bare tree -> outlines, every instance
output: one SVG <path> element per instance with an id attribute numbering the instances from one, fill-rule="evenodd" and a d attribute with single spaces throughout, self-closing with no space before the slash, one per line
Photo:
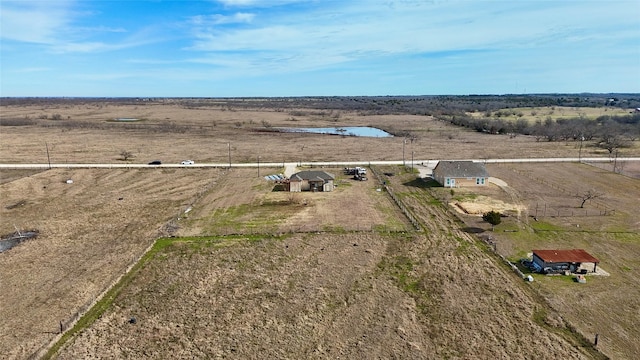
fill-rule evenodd
<path id="1" fill-rule="evenodd" d="M 625 141 L 618 135 L 605 134 L 602 138 L 598 145 L 602 148 L 608 150 L 609 154 L 612 155 L 617 152 L 619 148 L 626 147 L 627 145 Z"/>
<path id="2" fill-rule="evenodd" d="M 127 161 L 133 157 L 134 157 L 134 154 L 130 151 L 126 150 L 122 150 L 120 153 L 120 155 L 123 161 Z"/>
<path id="3" fill-rule="evenodd" d="M 584 192 L 576 195 L 581 201 L 581 203 L 580 208 L 584 208 L 585 203 L 589 200 L 598 198 L 602 196 L 602 194 L 593 189 Z"/>

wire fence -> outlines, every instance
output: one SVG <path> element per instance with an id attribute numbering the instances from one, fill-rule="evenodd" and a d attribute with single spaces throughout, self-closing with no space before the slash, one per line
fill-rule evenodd
<path id="1" fill-rule="evenodd" d="M 97 302 L 101 301 L 108 292 L 126 275 L 130 272 L 133 268 L 142 258 L 155 245 L 155 240 L 138 256 L 132 257 L 127 266 L 125 272 L 113 277 L 111 281 L 105 286 L 100 294 L 92 297 L 80 306 L 72 315 L 67 318 L 62 320 L 57 324 L 49 325 L 55 330 L 49 332 L 57 334 L 52 339 L 41 346 L 30 355 L 27 359 L 32 360 L 38 359 L 44 356 L 47 351 L 52 347 L 61 339 L 65 332 L 72 328 Z"/>
<path id="2" fill-rule="evenodd" d="M 582 208 L 552 205 L 547 203 L 536 203 L 535 208 L 530 209 L 529 213 L 535 218 L 552 217 L 577 217 L 600 216 L 606 216 L 615 215 L 615 209 L 606 203 L 595 198 L 588 199 L 589 208 Z M 578 199 L 582 199 L 582 194 L 578 193 L 574 190 L 571 190 L 557 183 L 544 178 L 538 177 L 529 172 L 514 168 L 509 168 L 520 175 L 544 185 L 548 188 L 553 189 L 566 196 Z"/>
<path id="3" fill-rule="evenodd" d="M 423 230 L 420 224 L 417 220 L 411 213 L 397 197 L 389 186 L 387 186 L 385 181 L 381 181 L 381 177 L 377 171 L 372 167 L 370 168 L 375 177 L 380 181 L 382 186 L 389 195 L 407 218 L 411 222 L 413 226 L 416 230 Z"/>
<path id="4" fill-rule="evenodd" d="M 531 209 L 530 213 L 534 218 L 557 217 L 582 217 L 605 216 L 615 215 L 615 209 L 605 207 L 604 205 L 601 209 L 596 203 L 595 209 L 591 208 L 554 207 L 545 203 L 542 204 L 536 203 L 535 208 Z"/>

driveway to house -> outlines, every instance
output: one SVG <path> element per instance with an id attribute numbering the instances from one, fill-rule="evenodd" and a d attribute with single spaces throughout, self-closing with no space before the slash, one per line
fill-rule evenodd
<path id="1" fill-rule="evenodd" d="M 289 178 L 292 177 L 290 176 L 297 172 L 297 168 L 296 163 L 285 163 L 284 177 Z"/>

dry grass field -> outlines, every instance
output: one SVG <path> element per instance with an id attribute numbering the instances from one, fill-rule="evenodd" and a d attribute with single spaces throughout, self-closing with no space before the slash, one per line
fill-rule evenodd
<path id="1" fill-rule="evenodd" d="M 188 171 L 151 169 L 137 170 L 70 170 L 61 169 L 42 172 L 11 181 L 0 185 L 0 232 L 3 236 L 17 230 L 39 230 L 39 236 L 0 254 L 0 263 L 2 287 L 5 291 L 0 291 L 0 316 L 3 320 L 0 324 L 0 353 L 9 358 L 25 358 L 51 339 L 60 327 L 60 321 L 67 323 L 81 309 L 85 307 L 142 255 L 158 236 L 171 234 L 164 226 L 191 203 L 218 176 L 219 170 L 206 170 L 192 169 Z M 72 178 L 73 184 L 65 183 Z"/>
<path id="2" fill-rule="evenodd" d="M 510 185 L 505 189 L 490 186 L 478 195 L 432 187 L 396 166 L 379 170 L 396 174 L 383 179 L 425 228 L 417 233 L 376 181 L 356 182 L 343 177 L 337 169 L 323 169 L 339 175 L 335 192 L 290 194 L 272 191 L 274 185 L 257 176 L 255 169 L 57 169 L 44 171 L 4 170 L 0 174 L 0 231 L 3 236 L 18 229 L 39 231 L 39 236 L 0 254 L 1 287 L 12 290 L 0 292 L 0 354 L 11 359 L 27 358 L 56 338 L 61 323 L 66 330 L 72 319 L 137 263 L 103 305 L 104 313 L 72 337 L 55 356 L 59 358 L 158 358 L 171 354 L 178 358 L 337 358 L 509 358 L 525 356 L 544 358 L 604 358 L 588 344 L 595 332 L 601 334 L 600 350 L 609 357 L 633 359 L 639 352 L 635 339 L 639 303 L 622 299 L 640 287 L 634 276 L 640 253 L 637 216 L 638 180 L 584 164 L 558 165 L 491 165 L 490 172 Z M 272 127 L 339 126 L 374 126 L 392 132 L 411 132 L 417 139 L 405 145 L 406 159 L 439 159 L 577 156 L 577 144 L 540 142 L 524 136 L 485 135 L 455 128 L 426 116 L 367 116 L 346 112 L 330 116 L 307 110 L 292 115 L 286 111 L 233 109 L 210 103 L 193 108 L 176 102 L 127 104 L 91 102 L 78 105 L 4 105 L 0 114 L 0 158 L 3 163 L 47 163 L 47 146 L 53 163 L 118 163 L 122 149 L 133 152 L 135 164 L 157 159 L 169 164 L 192 158 L 198 163 L 227 162 L 229 144 L 233 162 L 253 162 L 259 154 L 262 162 L 402 160 L 402 138 L 369 138 L 269 132 Z M 469 231 L 488 227 L 473 216 L 458 215 L 444 204 L 451 200 L 469 201 L 479 197 L 523 207 L 519 217 L 511 216 L 495 229 L 498 252 L 515 261 L 533 247 L 582 247 L 593 253 L 612 276 L 580 284 L 539 276 L 533 284 L 524 283 Z M 609 216 L 555 213 L 576 210 L 575 192 L 589 187 L 604 194 L 586 205 L 586 211 L 609 211 Z M 603 151 L 586 145 L 582 156 L 604 156 Z M 535 207 L 549 211 L 536 222 L 530 218 Z M 113 122 L 118 116 L 142 119 L 134 123 Z M 620 155 L 639 156 L 637 144 Z M 263 174 L 284 172 L 278 168 L 260 168 Z M 16 119 L 29 119 L 20 126 L 5 125 Z M 162 237 L 145 257 L 144 251 Z"/>
<path id="3" fill-rule="evenodd" d="M 523 119 L 531 123 L 538 121 L 544 121 L 549 118 L 554 120 L 574 118 L 585 118 L 594 120 L 601 116 L 615 116 L 628 115 L 631 109 L 627 109 L 604 107 L 597 108 L 589 107 L 577 107 L 555 106 L 546 106 L 544 107 L 512 108 L 491 112 L 491 117 L 499 117 L 506 120 L 512 120 Z M 487 116 L 487 114 L 479 112 L 469 114 L 475 117 Z"/>
<path id="4" fill-rule="evenodd" d="M 108 311 L 60 351 L 58 358 L 158 358 L 170 353 L 177 358 L 420 358 L 510 358 L 524 353 L 544 358 L 556 357 L 589 358 L 598 356 L 574 334 L 570 333 L 557 313 L 535 302 L 535 298 L 519 279 L 489 258 L 447 213 L 445 208 L 437 205 L 426 208 L 418 216 L 426 226 L 425 232 L 405 231 L 388 232 L 353 230 L 362 227 L 355 223 L 340 230 L 285 234 L 275 237 L 263 234 L 167 239 L 159 243 L 153 254 L 117 296 Z M 330 210 L 340 211 L 341 198 L 355 195 L 364 201 L 351 207 L 353 211 L 367 216 L 349 216 L 361 225 L 384 223 L 387 216 L 402 217 L 395 205 L 376 199 L 375 182 L 362 182 L 325 195 L 326 199 L 308 203 L 318 214 Z M 393 189 L 399 193 L 411 192 L 422 202 L 430 199 L 423 189 L 403 184 L 416 176 L 405 172 L 389 180 Z M 217 198 L 229 190 L 222 185 L 204 198 Z M 258 186 L 250 193 L 264 196 L 264 189 Z M 299 204 L 282 205 L 298 209 Z M 202 201 L 203 209 L 209 206 L 207 201 Z M 226 209 L 236 206 L 228 203 Z"/>
<path id="5" fill-rule="evenodd" d="M 348 112 L 338 112 L 339 116 L 309 111 L 291 112 L 270 109 L 247 110 L 222 107 L 214 102 L 195 107 L 173 102 L 123 104 L 88 102 L 84 104 L 64 105 L 4 105 L 0 114 L 0 125 L 17 121 L 26 126 L 0 126 L 0 155 L 3 163 L 47 163 L 47 146 L 51 163 L 119 163 L 123 149 L 132 152 L 135 157 L 129 161 L 144 164 L 152 160 L 159 159 L 166 163 L 177 163 L 190 158 L 199 163 L 227 163 L 230 144 L 232 163 L 255 162 L 259 155 L 264 163 L 311 161 L 342 161 L 399 160 L 404 159 L 426 159 L 578 157 L 579 142 L 537 142 L 533 137 L 500 135 L 482 136 L 470 130 L 464 130 L 426 116 L 396 115 L 376 115 L 366 116 Z M 281 133 L 266 131 L 278 127 L 328 127 L 332 126 L 372 126 L 394 133 L 410 132 L 416 139 L 403 146 L 403 138 L 356 138 L 349 136 L 320 136 L 315 134 Z M 607 156 L 607 152 L 585 141 L 581 156 Z M 620 156 L 640 155 L 640 145 L 634 143 L 634 147 L 621 149 Z M 142 120 L 134 123 L 112 121 L 118 117 L 137 118 Z M 61 120 L 50 119 L 58 113 Z"/>
<path id="6" fill-rule="evenodd" d="M 640 321 L 640 284 L 636 273 L 640 268 L 640 221 L 638 217 L 640 193 L 640 181 L 589 165 L 572 163 L 568 164 L 529 164 L 489 165 L 489 172 L 508 183 L 508 188 L 502 189 L 495 185 L 479 190 L 456 189 L 454 195 L 447 194 L 445 189 L 436 189 L 443 198 L 475 204 L 485 211 L 511 209 L 503 212 L 509 216 L 491 232 L 491 226 L 477 216 L 461 215 L 470 230 L 484 238 L 491 236 L 499 253 L 515 262 L 529 256 L 532 249 L 584 249 L 601 261 L 599 267 L 609 273 L 607 277 L 589 276 L 586 284 L 579 284 L 570 277 L 534 275 L 536 281 L 531 285 L 583 334 L 592 339 L 599 333 L 599 349 L 614 359 L 634 359 L 640 354 L 640 347 L 635 339 L 640 338 L 640 330 L 636 326 Z M 592 188 L 603 195 L 588 202 L 580 209 L 581 200 L 576 195 Z M 517 208 L 526 209 L 518 214 Z"/>

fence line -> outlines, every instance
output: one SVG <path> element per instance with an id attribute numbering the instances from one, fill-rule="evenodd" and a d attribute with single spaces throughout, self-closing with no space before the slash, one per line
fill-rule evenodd
<path id="1" fill-rule="evenodd" d="M 391 188 L 386 185 L 386 182 L 382 182 L 381 185 L 394 201 L 399 208 L 400 208 L 403 213 L 412 224 L 416 230 L 422 230 L 420 223 L 416 219 L 404 205 L 396 196 Z M 378 180 L 381 181 L 381 177 L 373 167 L 370 168 L 372 172 Z"/>
<path id="2" fill-rule="evenodd" d="M 606 208 L 602 209 L 596 204 L 597 209 L 585 208 L 561 208 L 549 206 L 545 202 L 542 207 L 536 202 L 536 207 L 528 212 L 536 219 L 538 218 L 551 217 L 553 218 L 558 217 L 584 217 L 607 216 L 615 215 L 615 209 Z"/>
<path id="3" fill-rule="evenodd" d="M 73 327 L 97 302 L 101 301 L 108 292 L 126 275 L 130 272 L 133 268 L 152 248 L 155 244 L 156 240 L 153 240 L 140 255 L 132 258 L 125 271 L 119 275 L 115 276 L 109 284 L 103 288 L 102 292 L 98 295 L 93 297 L 78 308 L 78 310 L 69 318 L 59 322 L 58 333 L 48 342 L 44 344 L 29 356 L 28 359 L 36 359 L 40 358 L 57 342 L 61 339 L 65 332 Z"/>
<path id="4" fill-rule="evenodd" d="M 66 331 L 70 329 L 98 302 L 126 275 L 130 272 L 137 263 L 152 249 L 156 242 L 156 237 L 139 256 L 134 256 L 131 261 L 127 264 L 126 270 L 121 274 L 116 276 L 104 287 L 99 295 L 94 296 L 83 304 L 68 318 L 60 321 L 57 327 L 57 334 L 50 341 L 43 344 L 28 357 L 29 360 L 41 358 L 46 352 L 60 340 Z M 214 180 L 205 185 L 203 189 L 196 194 L 190 204 L 194 204 L 198 200 L 205 196 L 208 191 L 216 184 L 217 180 Z M 164 229 L 176 220 L 172 219 L 162 228 Z M 177 218 L 183 216 L 184 210 L 181 210 Z"/>
<path id="5" fill-rule="evenodd" d="M 605 203 L 592 199 L 588 199 L 591 206 L 596 207 L 599 211 L 582 212 L 590 209 L 578 208 L 568 208 L 564 210 L 561 208 L 554 208 L 548 207 L 546 203 L 544 203 L 545 208 L 542 215 L 537 214 L 533 216 L 540 217 L 563 217 L 586 216 L 600 216 L 615 215 L 615 209 Z M 577 197 L 578 194 L 574 191 L 571 191 L 564 187 L 558 184 L 543 178 L 536 177 L 530 173 L 510 167 L 510 170 L 519 174 L 520 175 L 536 181 L 548 187 L 556 190 L 566 195 L 573 197 Z"/>

